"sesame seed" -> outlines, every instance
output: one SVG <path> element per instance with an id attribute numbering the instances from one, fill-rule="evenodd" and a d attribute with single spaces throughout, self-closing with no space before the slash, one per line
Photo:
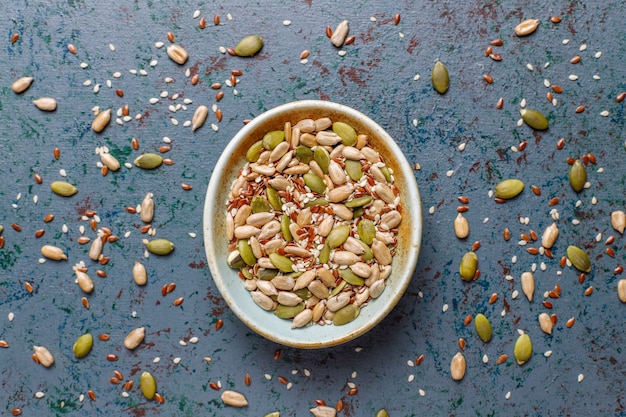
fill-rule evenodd
<path id="1" fill-rule="evenodd" d="M 527 63 L 526 66 L 527 69 L 531 71 L 535 70 L 534 69 L 533 65 L 529 63 Z"/>
<path id="2" fill-rule="evenodd" d="M 466 146 L 466 142 L 464 142 L 458 145 L 458 150 L 462 152 L 463 151 L 465 150 Z"/>
<path id="3" fill-rule="evenodd" d="M 113 44 L 109 44 L 109 48 L 111 51 L 115 51 L 116 49 L 114 45 Z"/>
<path id="4" fill-rule="evenodd" d="M 429 209 L 429 213 L 432 214 L 435 212 L 435 207 L 433 206 L 432 205 Z"/>
<path id="5" fill-rule="evenodd" d="M 599 51 L 595 53 L 594 57 L 597 59 L 598 59 L 602 56 L 602 52 L 600 51 Z"/>
<path id="6" fill-rule="evenodd" d="M 603 111 L 599 114 L 603 117 L 605 117 L 609 116 L 610 112 L 609 114 L 609 111 L 605 110 Z"/>
<path id="7" fill-rule="evenodd" d="M 599 80 L 601 79 L 599 75 L 595 74 L 594 76 L 593 74 L 593 79 L 595 80 Z"/>
<path id="8" fill-rule="evenodd" d="M 420 396 L 424 397 L 426 394 L 424 390 L 423 389 L 419 389 L 419 391 L 418 391 Z"/>
<path id="9" fill-rule="evenodd" d="M 579 49 L 581 51 L 585 51 L 587 48 L 587 44 L 582 44 Z"/>
<path id="10" fill-rule="evenodd" d="M 574 81 L 578 80 L 578 75 L 572 74 L 568 76 L 569 80 Z"/>
<path id="11" fill-rule="evenodd" d="M 375 16 L 371 16 L 370 19 L 371 22 L 376 22 L 377 20 Z"/>
<path id="12" fill-rule="evenodd" d="M 192 17 L 195 19 L 199 17 L 201 12 L 199 11 L 201 10 L 195 10 Z"/>
<path id="13" fill-rule="evenodd" d="M 340 50 L 339 52 L 338 50 L 338 55 L 342 57 L 346 55 L 348 53 L 344 50 Z"/>
<path id="14" fill-rule="evenodd" d="M 509 400 L 511 396 L 511 392 L 509 391 L 508 391 L 505 396 L 505 399 L 508 400 Z"/>
<path id="15" fill-rule="evenodd" d="M 580 373 L 582 374 L 579 374 L 577 380 L 579 383 L 583 381 L 584 377 L 584 374 Z"/>
<path id="16" fill-rule="evenodd" d="M 445 313 L 448 309 L 449 308 L 448 304 L 444 304 L 442 309 L 442 313 L 443 312 Z"/>
<path id="17" fill-rule="evenodd" d="M 413 382 L 415 377 L 413 376 L 415 375 L 411 374 L 408 377 L 408 381 L 409 383 Z"/>
<path id="18" fill-rule="evenodd" d="M 420 78 L 420 74 L 416 74 L 413 78 L 414 81 L 418 81 Z"/>
<path id="19" fill-rule="evenodd" d="M 487 364 L 489 360 L 487 354 L 484 354 L 482 358 L 482 362 L 486 364 Z"/>
<path id="20" fill-rule="evenodd" d="M 292 21 L 291 23 L 291 20 L 284 20 L 283 23 L 284 26 L 288 26 L 291 25 Z"/>
<path id="21" fill-rule="evenodd" d="M 512 299 L 517 299 L 519 295 L 519 291 L 518 290 L 514 290 L 511 295 Z"/>
<path id="22" fill-rule="evenodd" d="M 565 45 L 569 44 L 570 40 L 568 39 L 563 39 L 562 42 L 563 45 Z"/>

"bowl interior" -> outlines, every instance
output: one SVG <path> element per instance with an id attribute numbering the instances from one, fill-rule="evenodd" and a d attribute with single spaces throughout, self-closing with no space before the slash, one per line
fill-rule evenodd
<path id="1" fill-rule="evenodd" d="M 252 120 L 229 143 L 215 166 L 207 191 L 204 210 L 203 227 L 205 248 L 210 270 L 215 283 L 228 305 L 247 326 L 259 334 L 280 344 L 301 348 L 318 348 L 331 346 L 346 342 L 360 336 L 379 322 L 393 309 L 408 286 L 416 265 L 420 247 L 422 228 L 421 206 L 419 194 L 412 168 L 392 138 L 377 124 L 361 113 L 346 106 L 326 101 L 300 101 L 282 105 L 266 112 Z M 271 312 L 265 311 L 255 304 L 235 270 L 227 265 L 228 250 L 225 225 L 226 205 L 231 185 L 245 163 L 245 154 L 248 148 L 270 130 L 283 130 L 285 122 L 290 121 L 294 125 L 300 120 L 308 118 L 316 119 L 321 117 L 329 117 L 334 121 L 343 121 L 353 126 L 357 132 L 369 134 L 371 146 L 380 153 L 389 167 L 393 169 L 396 184 L 400 191 L 403 218 L 398 233 L 398 244 L 392 265 L 392 271 L 382 295 L 364 306 L 355 320 L 343 326 L 325 325 L 312 325 L 297 329 L 291 329 L 291 321 L 278 318 Z"/>

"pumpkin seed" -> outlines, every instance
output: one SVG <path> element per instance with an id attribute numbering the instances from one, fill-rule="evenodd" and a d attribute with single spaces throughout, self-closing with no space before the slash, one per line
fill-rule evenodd
<path id="1" fill-rule="evenodd" d="M 580 160 L 576 160 L 572 165 L 569 172 L 569 178 L 570 184 L 572 188 L 575 192 L 579 192 L 583 190 L 586 182 L 586 169 Z"/>
<path id="2" fill-rule="evenodd" d="M 330 252 L 331 250 L 329 245 L 328 244 L 324 244 L 324 245 L 320 251 L 320 253 L 318 257 L 318 260 L 320 264 L 325 264 L 329 262 L 330 258 Z"/>
<path id="3" fill-rule="evenodd" d="M 328 170 L 330 162 L 330 156 L 327 150 L 323 147 L 317 146 L 314 151 L 314 159 L 320 167 L 324 173 L 324 174 L 328 174 Z"/>
<path id="4" fill-rule="evenodd" d="M 360 286 L 364 284 L 365 280 L 361 277 L 355 274 L 350 268 L 345 268 L 347 269 L 341 269 L 339 272 L 340 277 L 344 280 L 348 282 L 350 284 L 356 286 Z"/>
<path id="5" fill-rule="evenodd" d="M 254 255 L 251 247 L 246 239 L 242 239 L 238 241 L 237 247 L 243 261 L 250 266 L 254 266 L 257 260 Z"/>
<path id="6" fill-rule="evenodd" d="M 256 35 L 251 35 L 242 39 L 235 48 L 235 52 L 237 56 L 244 57 L 251 57 L 258 53 L 262 49 L 263 45 L 263 40 L 260 36 Z"/>
<path id="7" fill-rule="evenodd" d="M 490 341 L 492 337 L 492 328 L 490 322 L 484 314 L 478 313 L 474 320 L 475 328 L 478 335 L 481 340 L 486 343 Z"/>
<path id="8" fill-rule="evenodd" d="M 107 110 L 99 112 L 92 122 L 92 129 L 98 133 L 103 131 L 110 122 L 112 110 L 108 108 Z"/>
<path id="9" fill-rule="evenodd" d="M 90 333 L 86 333 L 78 338 L 74 344 L 73 349 L 74 356 L 78 358 L 83 358 L 88 355 L 92 348 L 93 344 L 93 338 Z"/>
<path id="10" fill-rule="evenodd" d="M 548 129 L 549 125 L 548 121 L 545 116 L 541 113 L 535 110 L 529 109 L 521 109 L 520 112 L 523 121 L 530 127 L 536 130 L 544 130 Z"/>
<path id="11" fill-rule="evenodd" d="M 618 281 L 617 290 L 618 297 L 619 299 L 622 303 L 626 303 L 626 279 L 622 279 Z"/>
<path id="12" fill-rule="evenodd" d="M 360 312 L 359 306 L 353 304 L 349 304 L 337 311 L 335 313 L 332 320 L 334 325 L 344 325 L 353 321 L 357 318 Z"/>
<path id="13" fill-rule="evenodd" d="M 262 196 L 254 196 L 251 202 L 251 209 L 253 214 L 260 213 L 270 212 L 271 210 L 270 204 L 266 198 Z"/>
<path id="14" fill-rule="evenodd" d="M 274 149 L 279 144 L 285 140 L 285 135 L 283 130 L 277 130 L 268 132 L 263 136 L 262 143 L 263 148 L 270 151 Z"/>
<path id="15" fill-rule="evenodd" d="M 284 213 L 281 219 L 280 227 L 281 225 L 281 232 L 285 241 L 290 243 L 293 239 L 292 235 L 290 231 L 289 227 L 291 223 L 291 220 L 288 214 Z"/>
<path id="16" fill-rule="evenodd" d="M 272 412 L 265 415 L 264 417 L 280 417 L 280 412 L 276 411 L 277 412 Z"/>
<path id="17" fill-rule="evenodd" d="M 354 146 L 357 142 L 357 134 L 354 128 L 350 125 L 346 123 L 342 122 L 334 122 L 332 125 L 332 131 L 336 134 L 342 139 L 341 141 L 343 145 L 348 146 Z"/>
<path id="18" fill-rule="evenodd" d="M 384 176 L 388 183 L 393 183 L 393 178 L 389 169 L 387 166 L 384 166 L 380 168 L 380 169 Z"/>
<path id="19" fill-rule="evenodd" d="M 274 188 L 268 187 L 267 187 L 266 191 L 267 199 L 274 210 L 279 211 L 282 209 L 282 203 L 280 197 L 278 193 Z"/>
<path id="20" fill-rule="evenodd" d="M 476 272 L 478 265 L 478 257 L 472 250 L 464 255 L 461 261 L 459 270 L 461 278 L 465 281 L 472 281 Z"/>
<path id="21" fill-rule="evenodd" d="M 505 199 L 510 199 L 515 197 L 521 193 L 524 187 L 524 183 L 517 179 L 508 179 L 502 181 L 496 185 L 495 190 L 495 194 L 496 198 Z"/>
<path id="22" fill-rule="evenodd" d="M 276 269 L 263 268 L 259 268 L 257 272 L 257 276 L 259 280 L 265 281 L 269 281 L 276 277 L 277 276 L 279 271 Z M 250 274 L 250 278 L 249 279 L 253 278 L 252 274 Z"/>
<path id="23" fill-rule="evenodd" d="M 461 352 L 457 352 L 453 358 L 452 358 L 450 366 L 450 370 L 451 376 L 453 380 L 458 381 L 462 380 L 465 374 L 466 370 L 466 360 Z"/>
<path id="24" fill-rule="evenodd" d="M 304 310 L 306 305 L 302 302 L 294 306 L 287 306 L 279 304 L 274 311 L 274 313 L 277 317 L 285 319 L 292 319 Z"/>
<path id="25" fill-rule="evenodd" d="M 251 146 L 250 146 L 246 152 L 246 160 L 249 162 L 255 162 L 259 159 L 261 152 L 262 147 L 263 149 L 263 140 L 260 140 L 256 142 Z"/>
<path id="26" fill-rule="evenodd" d="M 143 169 L 150 170 L 157 168 L 162 165 L 163 159 L 160 155 L 153 153 L 144 153 L 138 157 L 134 160 L 134 164 L 138 167 Z"/>
<path id="27" fill-rule="evenodd" d="M 443 94 L 448 90 L 450 81 L 448 71 L 445 65 L 441 61 L 437 61 L 434 66 L 432 73 L 432 84 L 434 88 L 438 93 Z"/>
<path id="28" fill-rule="evenodd" d="M 277 253 L 270 253 L 269 256 L 271 263 L 278 269 L 282 272 L 293 272 L 293 266 L 294 264 L 292 260 L 285 256 L 281 255 Z"/>
<path id="29" fill-rule="evenodd" d="M 56 194 L 64 197 L 68 197 L 72 196 L 77 193 L 78 189 L 73 185 L 63 181 L 54 181 L 50 185 L 51 190 Z"/>
<path id="30" fill-rule="evenodd" d="M 314 192 L 320 194 L 324 194 L 326 190 L 326 185 L 324 181 L 320 177 L 315 174 L 311 173 L 306 173 L 303 177 L 306 187 L 307 186 Z"/>
<path id="31" fill-rule="evenodd" d="M 300 145 L 296 147 L 295 152 L 295 157 L 300 161 L 303 163 L 308 164 L 313 160 L 313 153 L 312 149 L 308 147 L 303 145 Z"/>
<path id="32" fill-rule="evenodd" d="M 225 390 L 221 395 L 221 398 L 224 403 L 225 404 L 236 407 L 244 407 L 248 405 L 248 402 L 244 395 L 238 392 L 233 391 L 229 390 Z"/>
<path id="33" fill-rule="evenodd" d="M 310 208 L 316 206 L 325 206 L 329 205 L 329 201 L 322 197 L 318 198 L 317 198 L 308 202 L 304 205 L 304 208 Z"/>
<path id="34" fill-rule="evenodd" d="M 340 225 L 342 226 L 335 227 L 329 234 L 326 240 L 326 244 L 331 248 L 336 248 L 342 245 L 346 240 L 350 234 L 350 226 L 346 225 Z"/>
<path id="35" fill-rule="evenodd" d="M 358 182 L 361 178 L 363 174 L 361 162 L 357 161 L 351 160 L 345 160 L 345 168 L 346 172 L 350 178 L 354 181 Z M 370 195 L 365 197 L 371 197 Z"/>
<path id="36" fill-rule="evenodd" d="M 376 235 L 377 230 L 376 227 L 372 221 L 367 219 L 362 219 L 359 223 L 357 227 L 357 231 L 360 239 L 363 243 L 367 245 L 371 245 Z"/>
<path id="37" fill-rule="evenodd" d="M 156 255 L 160 255 L 162 256 L 170 254 L 175 248 L 174 244 L 170 241 L 166 239 L 155 239 L 149 242 L 147 246 L 148 251 Z"/>
<path id="38" fill-rule="evenodd" d="M 576 246 L 571 245 L 566 249 L 567 257 L 575 268 L 582 272 L 591 272 L 591 264 L 589 256 L 583 250 Z"/>
<path id="39" fill-rule="evenodd" d="M 152 374 L 146 371 L 141 374 L 140 380 L 140 384 L 142 393 L 147 400 L 151 400 L 155 397 L 156 391 L 156 381 Z"/>
<path id="40" fill-rule="evenodd" d="M 124 345 L 127 349 L 132 350 L 136 349 L 143 341 L 145 337 L 145 327 L 142 327 L 131 330 L 124 339 Z"/>
<path id="41" fill-rule="evenodd" d="M 611 224 L 613 228 L 621 234 L 623 234 L 626 227 L 626 214 L 625 212 L 621 210 L 616 210 L 618 211 L 613 211 L 611 214 Z"/>
<path id="42" fill-rule="evenodd" d="M 527 362 L 531 358 L 532 354 L 532 343 L 530 338 L 528 334 L 525 333 L 519 336 L 514 346 L 514 356 L 517 362 L 520 366 Z"/>
<path id="43" fill-rule="evenodd" d="M 389 417 L 389 416 L 388 412 L 384 409 L 380 409 L 376 414 L 375 417 Z"/>

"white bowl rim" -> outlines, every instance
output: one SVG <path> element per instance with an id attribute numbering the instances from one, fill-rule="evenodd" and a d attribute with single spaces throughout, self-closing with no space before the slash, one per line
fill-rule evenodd
<path id="1" fill-rule="evenodd" d="M 334 102 L 319 100 L 302 100 L 279 105 L 257 116 L 241 129 L 229 142 L 214 167 L 207 190 L 203 214 L 203 229 L 205 250 L 210 271 L 214 282 L 225 301 L 238 318 L 251 329 L 265 338 L 286 346 L 309 349 L 330 347 L 352 340 L 373 328 L 394 308 L 406 290 L 416 267 L 420 249 L 422 233 L 422 214 L 420 197 L 413 170 L 403 153 L 391 136 L 379 125 L 366 115 L 350 107 Z M 326 325 L 328 326 L 313 325 L 298 329 L 290 329 L 290 321 L 278 318 L 257 306 L 248 295 L 249 301 L 255 309 L 255 314 L 251 314 L 236 301 L 227 282 L 228 277 L 222 276 L 222 271 L 230 270 L 237 279 L 236 284 L 247 293 L 235 271 L 228 267 L 224 259 L 220 265 L 216 255 L 227 245 L 225 240 L 211 238 L 217 233 L 215 220 L 221 213 L 217 210 L 225 210 L 225 199 L 217 198 L 222 181 L 232 182 L 232 178 L 222 178 L 229 160 L 239 146 L 239 142 L 244 138 L 259 124 L 278 115 L 296 109 L 340 112 L 365 124 L 381 139 L 395 156 L 406 183 L 406 188 L 414 203 L 403 207 L 404 212 L 409 211 L 412 219 L 413 230 L 407 241 L 410 253 L 399 277 L 394 278 L 402 283 L 390 294 L 386 294 L 391 288 L 386 288 L 382 295 L 392 296 L 381 309 L 371 303 L 362 309 L 360 315 L 352 322 L 342 326 Z M 270 317 L 279 321 L 279 326 L 287 326 L 287 331 L 278 331 L 268 328 L 266 321 Z"/>

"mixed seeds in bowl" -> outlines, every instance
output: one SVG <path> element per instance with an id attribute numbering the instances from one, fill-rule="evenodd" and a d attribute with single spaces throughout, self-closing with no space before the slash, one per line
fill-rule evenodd
<path id="1" fill-rule="evenodd" d="M 360 134 L 349 124 L 324 117 L 317 119 L 303 119 L 292 125 L 287 121 L 283 129 L 268 132 L 247 150 L 245 164 L 232 184 L 227 204 L 226 229 L 230 253 L 228 259 L 229 266 L 238 269 L 244 285 L 257 305 L 281 318 L 292 320 L 292 328 L 300 328 L 314 323 L 342 325 L 353 321 L 368 301 L 381 295 L 391 271 L 392 260 L 397 244 L 397 234 L 402 218 L 399 190 L 394 184 L 393 172 L 378 152 L 369 145 L 369 135 Z"/>

